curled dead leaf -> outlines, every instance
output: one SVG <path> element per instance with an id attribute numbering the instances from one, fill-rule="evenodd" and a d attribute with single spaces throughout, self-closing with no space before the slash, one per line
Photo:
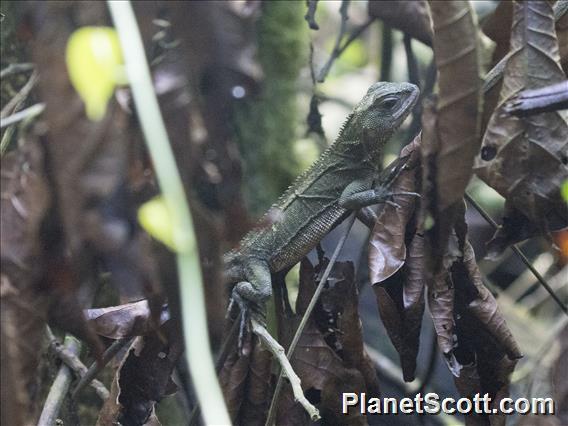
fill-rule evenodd
<path id="1" fill-rule="evenodd" d="M 566 79 L 561 67 L 552 4 L 547 2 L 514 2 L 513 29 L 511 36 L 511 53 L 506 62 L 499 104 L 492 116 L 485 134 L 480 155 L 476 160 L 475 169 L 477 175 L 506 198 L 511 212 L 525 217 L 524 222 L 532 222 L 540 234 L 568 225 L 568 207 L 561 197 L 560 186 L 568 177 L 568 114 L 564 111 L 547 112 L 519 118 L 506 112 L 507 103 L 524 90 L 536 89 L 560 82 Z"/>
<path id="2" fill-rule="evenodd" d="M 406 228 L 408 223 L 413 217 L 417 201 L 417 197 L 406 195 L 396 195 L 392 198 L 395 205 L 386 204 L 382 210 L 373 228 L 369 242 L 369 264 L 370 282 L 374 284 L 382 282 L 390 277 L 398 271 L 404 263 L 406 258 Z M 389 189 L 392 193 L 403 192 L 417 192 L 417 181 L 418 165 L 420 158 L 420 139 L 418 135 L 414 141 L 405 147 L 402 151 L 400 157 L 410 156 L 407 161 L 405 166 Z"/>
<path id="3" fill-rule="evenodd" d="M 158 324 L 153 324 L 150 307 L 147 300 L 140 301 L 112 307 L 93 309 L 89 309 L 85 311 L 85 316 L 97 334 L 112 339 L 119 339 L 127 337 L 138 336 L 147 334 L 155 328 Z M 163 323 L 169 319 L 169 313 L 164 306 L 160 318 L 160 323 Z"/>

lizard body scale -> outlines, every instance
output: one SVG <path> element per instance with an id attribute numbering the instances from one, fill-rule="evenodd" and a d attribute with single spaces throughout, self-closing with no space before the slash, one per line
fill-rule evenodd
<path id="1" fill-rule="evenodd" d="M 310 168 L 296 179 L 266 214 L 279 217 L 269 227 L 251 230 L 243 239 L 239 247 L 224 256 L 226 282 L 234 284 L 233 297 L 242 308 L 251 302 L 264 311 L 264 304 L 272 292 L 271 274 L 288 269 L 297 263 L 311 250 L 336 226 L 352 212 L 387 199 L 389 195 L 376 189 L 381 183 L 380 159 L 385 145 L 396 130 L 409 114 L 417 100 L 419 92 L 417 87 L 408 83 L 374 83 L 346 120 L 334 143 L 327 148 Z"/>

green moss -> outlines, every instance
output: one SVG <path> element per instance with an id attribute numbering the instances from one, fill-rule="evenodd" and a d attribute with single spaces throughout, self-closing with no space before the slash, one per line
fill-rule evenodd
<path id="1" fill-rule="evenodd" d="M 296 104 L 297 78 L 301 67 L 307 64 L 307 26 L 303 18 L 305 11 L 304 2 L 296 1 L 286 2 L 263 2 L 263 13 L 257 26 L 258 59 L 264 73 L 261 92 L 255 99 L 247 100 L 235 109 L 235 125 L 238 142 L 244 162 L 244 193 L 252 213 L 259 214 L 274 202 L 299 171 L 299 167 L 293 155 L 293 143 L 297 136 L 300 123 Z"/>

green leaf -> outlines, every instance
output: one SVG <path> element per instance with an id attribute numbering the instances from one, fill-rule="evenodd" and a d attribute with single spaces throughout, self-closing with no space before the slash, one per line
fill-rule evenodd
<path id="1" fill-rule="evenodd" d="M 98 121 L 105 115 L 107 103 L 112 96 L 116 85 L 125 83 L 122 64 L 123 64 L 122 54 L 117 34 L 115 30 L 109 27 L 82 27 L 74 32 L 67 43 L 66 56 L 67 68 L 72 85 L 85 103 L 86 113 L 90 120 Z"/>
<path id="2" fill-rule="evenodd" d="M 565 180 L 562 185 L 561 190 L 561 192 L 562 196 L 567 203 L 568 203 L 568 180 Z"/>
<path id="3" fill-rule="evenodd" d="M 141 226 L 153 237 L 163 243 L 173 251 L 178 251 L 176 242 L 173 223 L 171 214 L 165 201 L 162 196 L 158 196 L 143 204 L 138 210 L 138 220 Z"/>

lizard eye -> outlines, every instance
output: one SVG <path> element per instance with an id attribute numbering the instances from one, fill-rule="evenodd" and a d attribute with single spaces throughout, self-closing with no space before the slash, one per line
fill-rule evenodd
<path id="1" fill-rule="evenodd" d="M 386 110 L 392 110 L 398 103 L 398 99 L 394 98 L 386 98 L 380 102 L 380 108 Z"/>

